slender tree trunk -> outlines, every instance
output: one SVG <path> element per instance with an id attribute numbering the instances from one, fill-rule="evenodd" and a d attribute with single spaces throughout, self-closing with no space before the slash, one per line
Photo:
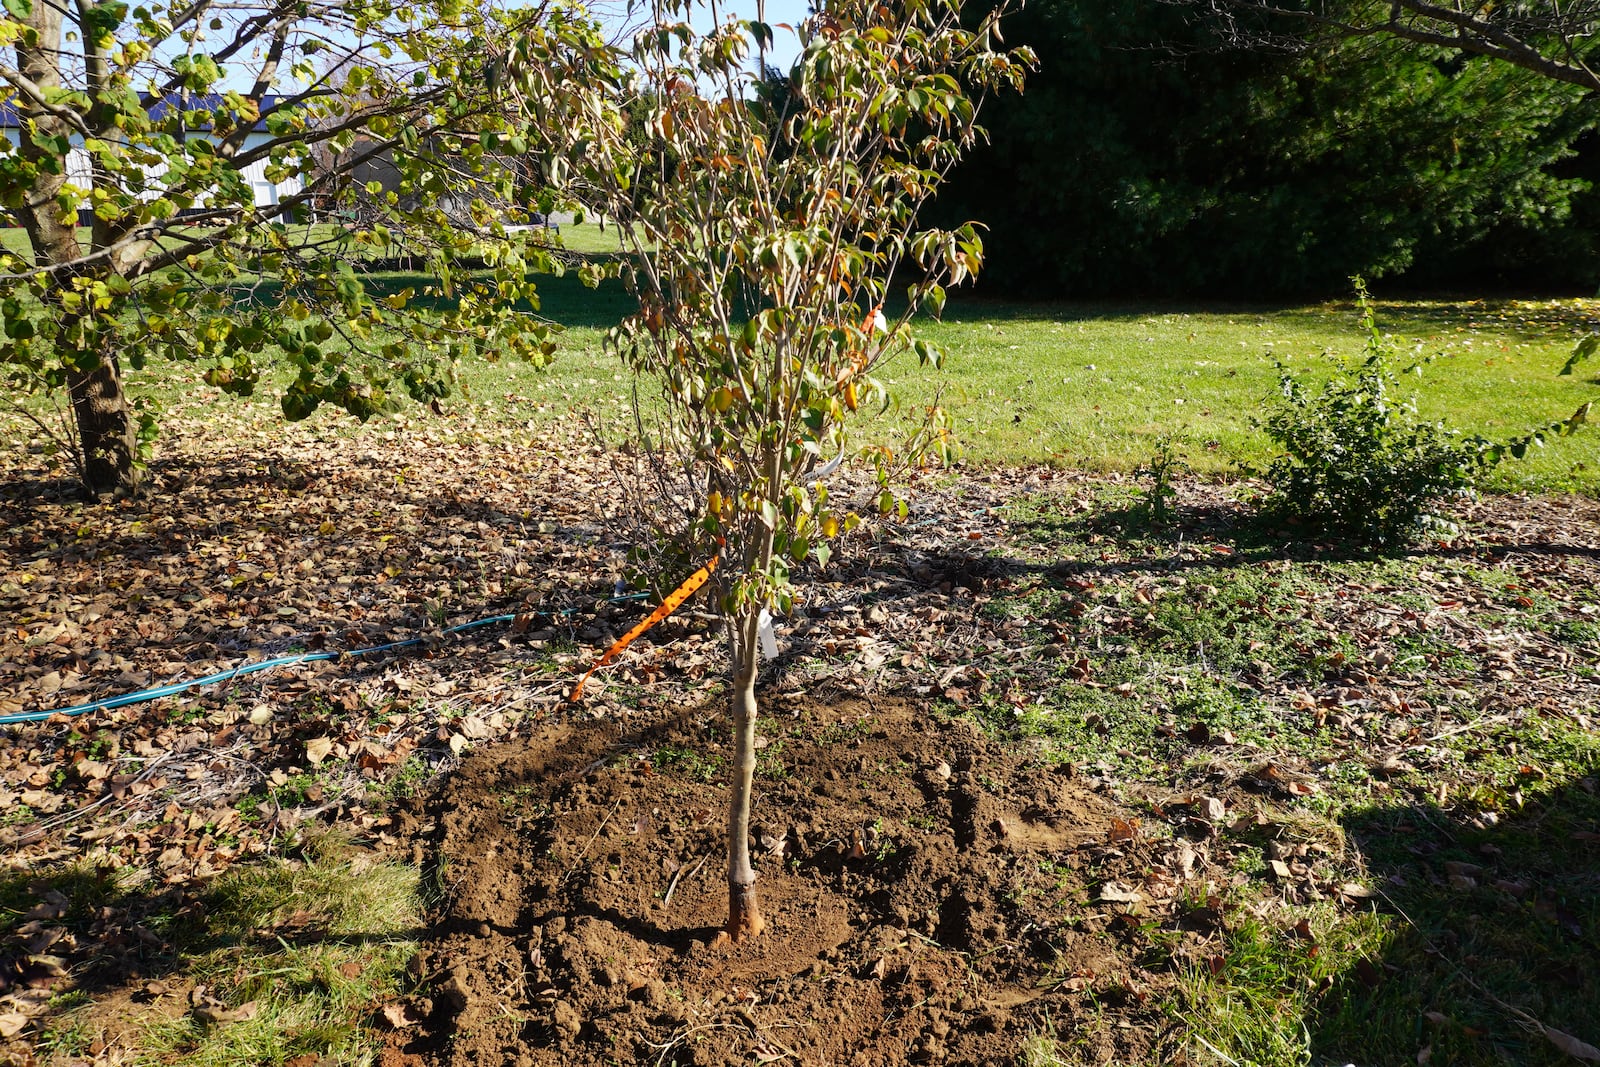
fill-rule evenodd
<path id="1" fill-rule="evenodd" d="M 105 354 L 93 370 L 73 372 L 69 377 L 69 390 L 81 447 L 84 490 L 91 497 L 99 499 L 132 495 L 140 489 L 141 477 L 137 463 L 137 433 L 131 408 L 124 391 L 116 356 Z"/>
<path id="2" fill-rule="evenodd" d="M 730 805 L 728 831 L 729 914 L 725 934 L 733 943 L 759 935 L 766 926 L 758 905 L 755 886 L 756 875 L 750 861 L 749 838 L 751 798 L 755 762 L 755 733 L 758 709 L 755 687 L 759 663 L 758 610 L 748 606 L 729 628 L 733 666 L 733 690 L 732 710 L 734 753 L 730 776 Z"/>

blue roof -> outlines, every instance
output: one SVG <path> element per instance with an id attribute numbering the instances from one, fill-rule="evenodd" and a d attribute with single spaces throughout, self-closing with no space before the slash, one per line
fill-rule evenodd
<path id="1" fill-rule="evenodd" d="M 152 118 L 160 120 L 172 109 L 176 108 L 192 111 L 211 111 L 226 110 L 224 93 L 213 93 L 178 94 L 174 93 L 148 104 Z M 0 99 L 0 129 L 14 129 L 20 127 L 19 114 L 10 99 Z M 282 99 L 276 94 L 264 94 L 259 101 L 259 110 L 266 113 Z M 266 132 L 265 120 L 258 120 L 251 129 L 256 132 Z M 198 125 L 197 129 L 207 128 Z"/>

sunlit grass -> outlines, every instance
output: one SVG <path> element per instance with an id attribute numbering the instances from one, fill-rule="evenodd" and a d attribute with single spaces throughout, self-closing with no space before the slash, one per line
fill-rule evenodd
<path id="1" fill-rule="evenodd" d="M 377 1062 L 379 1013 L 400 995 L 406 965 L 414 953 L 422 906 L 417 869 L 354 851 L 334 837 L 307 846 L 305 859 L 239 867 L 222 876 L 205 895 L 202 906 L 152 914 L 144 922 L 172 942 L 173 954 L 161 969 L 164 984 L 186 1000 L 175 1009 L 156 1006 L 130 1013 L 126 1000 L 114 1000 L 110 1015 L 99 1001 L 110 993 L 91 986 L 59 998 L 59 1007 L 39 1022 L 40 1050 L 53 1062 L 74 1062 L 97 1042 L 124 1062 L 202 1065 L 278 1064 L 313 1053 L 330 1063 L 365 1064 Z M 31 877 L 66 894 L 72 902 L 104 900 L 124 906 L 140 904 L 141 888 L 87 880 L 79 870 L 40 872 Z"/>
<path id="2" fill-rule="evenodd" d="M 1306 378 L 1324 378 L 1334 367 L 1326 355 L 1360 356 L 1363 341 L 1353 309 L 1339 305 L 1257 311 L 1164 311 L 1133 308 L 955 303 L 943 323 L 923 322 L 921 331 L 949 351 L 944 369 L 924 368 L 905 358 L 884 372 L 899 405 L 884 418 L 859 422 L 866 440 L 890 440 L 937 400 L 951 414 L 964 461 L 982 465 L 1046 464 L 1099 471 L 1133 471 L 1149 461 L 1163 435 L 1170 435 L 1184 462 L 1196 472 L 1227 475 L 1266 460 L 1271 446 L 1255 422 L 1276 391 L 1279 360 Z M 1452 428 L 1501 440 L 1565 417 L 1600 393 L 1592 372 L 1558 376 L 1587 314 L 1600 314 L 1600 302 L 1502 304 L 1495 309 L 1432 302 L 1380 305 L 1380 324 L 1395 340 L 1400 368 L 1430 356 L 1420 375 L 1404 376 L 1424 417 L 1444 419 Z M 633 380 L 602 344 L 604 328 L 627 312 L 627 297 L 616 283 L 596 294 L 574 289 L 573 279 L 545 282 L 547 315 L 571 324 L 555 364 L 542 371 L 503 365 L 462 368 L 474 396 L 493 407 L 496 394 L 530 398 L 546 406 L 537 418 L 563 418 L 573 409 L 617 410 L 631 402 Z M 1600 486 L 1600 434 L 1585 431 L 1534 450 L 1526 461 L 1504 463 L 1488 480 L 1495 490 L 1592 491 Z"/>
<path id="3" fill-rule="evenodd" d="M 943 370 L 919 366 L 905 357 L 882 374 L 898 404 L 885 417 L 860 419 L 863 441 L 894 441 L 936 401 L 951 415 L 964 462 L 981 465 L 1047 464 L 1096 471 L 1132 471 L 1147 463 L 1165 437 L 1190 470 L 1224 477 L 1264 462 L 1271 447 L 1256 423 L 1275 394 L 1280 361 L 1309 380 L 1331 373 L 1329 354 L 1358 358 L 1364 341 L 1354 309 L 1348 303 L 1282 308 L 1212 308 L 1142 305 L 1025 304 L 957 299 L 941 322 L 919 322 L 920 333 L 948 350 Z M 1393 341 L 1398 369 L 1419 363 L 1422 373 L 1402 378 L 1426 418 L 1439 418 L 1464 433 L 1504 440 L 1570 415 L 1600 393 L 1600 363 L 1565 377 L 1558 374 L 1576 339 L 1600 313 L 1600 300 L 1482 302 L 1409 301 L 1377 304 L 1378 325 Z M 540 315 L 565 327 L 555 363 L 545 369 L 512 362 L 475 361 L 458 366 L 454 409 L 485 424 L 512 422 L 524 426 L 594 412 L 621 434 L 634 393 L 633 378 L 603 343 L 605 332 L 629 312 L 631 301 L 618 280 L 589 291 L 572 275 L 539 279 Z M 1600 433 L 1588 429 L 1498 468 L 1485 483 L 1492 490 L 1593 491 L 1600 487 Z M 190 399 L 212 395 L 190 388 L 200 369 L 180 368 L 135 377 L 134 391 L 161 404 L 181 385 Z M 590 222 L 562 224 L 561 241 L 583 252 L 616 251 L 616 229 Z M 374 275 L 373 282 L 389 289 L 427 282 L 416 275 Z M 31 434 L 21 422 L 0 412 L 0 431 L 27 439 Z M 254 402 L 270 412 L 277 389 L 264 387 Z"/>
<path id="4" fill-rule="evenodd" d="M 943 344 L 952 356 L 942 373 L 906 365 L 890 373 L 908 402 L 926 403 L 941 393 L 969 460 L 980 463 L 1046 463 L 1097 470 L 1133 470 L 1148 460 L 1162 434 L 1173 434 L 1189 465 L 1199 472 L 1224 473 L 1265 459 L 1268 443 L 1254 422 L 1276 391 L 1279 360 L 1307 378 L 1326 377 L 1331 367 L 1324 353 L 1359 357 L 1363 340 L 1353 310 L 1338 305 L 1270 310 L 1212 311 L 971 303 L 957 306 L 944 323 L 925 326 L 926 336 Z M 1600 303 L 1568 301 L 1557 315 L 1544 306 L 1481 307 L 1432 303 L 1380 305 L 1378 322 L 1403 354 L 1401 369 L 1418 357 L 1437 357 L 1406 384 L 1415 387 L 1421 413 L 1466 432 L 1502 439 L 1566 416 L 1600 393 L 1589 373 L 1558 377 L 1586 313 L 1600 312 Z M 1495 488 L 1593 489 L 1600 481 L 1600 437 L 1585 433 L 1543 449 L 1526 463 L 1506 463 L 1490 481 Z"/>

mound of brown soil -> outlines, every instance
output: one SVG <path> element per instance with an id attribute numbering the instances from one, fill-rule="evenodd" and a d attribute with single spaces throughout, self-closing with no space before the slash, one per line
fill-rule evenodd
<path id="1" fill-rule="evenodd" d="M 1011 1063 L 1027 1038 L 1046 1033 L 1089 1045 L 1085 1059 L 1160 1060 L 1159 977 L 1138 968 L 1131 944 L 1148 878 L 1189 845 L 1138 840 L 1125 813 L 1068 769 L 1029 761 L 987 740 L 965 722 L 935 721 L 908 704 L 845 702 L 832 706 L 783 707 L 768 721 L 753 818 L 767 933 L 738 947 L 712 944 L 727 904 L 722 839 L 721 726 L 701 712 L 634 734 L 611 722 L 562 727 L 472 756 L 432 797 L 417 828 L 434 841 L 442 902 L 419 965 L 431 998 L 427 1032 L 406 1050 L 438 1064 L 803 1064 Z M 1117 1026 L 1094 1027 L 1096 998 L 1121 1005 Z"/>

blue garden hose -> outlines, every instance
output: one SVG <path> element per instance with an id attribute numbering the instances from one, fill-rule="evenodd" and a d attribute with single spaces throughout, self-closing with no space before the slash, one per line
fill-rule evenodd
<path id="1" fill-rule="evenodd" d="M 77 716 L 96 711 L 116 708 L 177 695 L 197 687 L 227 682 L 249 674 L 278 667 L 399 650 L 427 644 L 431 638 L 414 638 L 406 640 L 342 652 L 316 652 L 280 657 L 251 663 L 196 679 L 61 709 L 31 711 L 0 715 L 0 726 L 43 721 L 55 715 Z M 516 614 L 501 614 L 446 628 L 442 634 L 450 635 L 486 626 L 516 620 Z M 647 598 L 648 593 L 638 593 L 609 597 L 610 604 Z M 573 608 L 558 613 L 538 612 L 533 614 L 573 614 Z"/>

